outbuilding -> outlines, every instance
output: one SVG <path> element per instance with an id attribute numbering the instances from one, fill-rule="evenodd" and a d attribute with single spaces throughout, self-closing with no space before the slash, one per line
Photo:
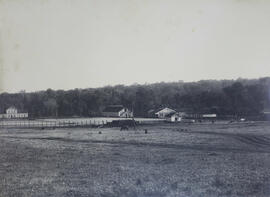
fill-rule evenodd
<path id="1" fill-rule="evenodd" d="M 185 113 L 181 112 L 177 112 L 172 114 L 171 114 L 166 117 L 166 121 L 169 122 L 181 122 L 185 115 Z"/>
<path id="2" fill-rule="evenodd" d="M 116 117 L 129 118 L 133 117 L 133 112 L 127 108 L 122 105 L 111 105 L 109 106 L 108 106 L 103 110 L 102 115 L 106 117 Z"/>

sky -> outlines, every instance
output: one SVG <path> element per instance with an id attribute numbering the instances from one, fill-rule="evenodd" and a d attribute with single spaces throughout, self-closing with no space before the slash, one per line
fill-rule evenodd
<path id="1" fill-rule="evenodd" d="M 222 79 L 255 78 L 270 76 L 270 0 L 264 0 L 56 0 L 0 0 L 0 92 L 36 91 L 50 88 L 55 89 L 66 89 L 98 87 L 121 84 L 128 85 L 136 83 L 142 84 L 147 83 L 179 81 L 195 81 L 207 79 Z"/>

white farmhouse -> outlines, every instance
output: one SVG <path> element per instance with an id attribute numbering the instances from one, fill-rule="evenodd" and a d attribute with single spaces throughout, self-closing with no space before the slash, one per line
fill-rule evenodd
<path id="1" fill-rule="evenodd" d="M 129 108 L 124 107 L 121 105 L 111 105 L 109 106 L 108 106 L 103 110 L 102 115 L 106 117 L 116 117 L 129 118 L 133 117 L 133 112 L 128 109 Z"/>
<path id="2" fill-rule="evenodd" d="M 13 119 L 24 118 L 28 118 L 28 113 L 18 113 L 17 107 L 16 109 L 13 105 L 11 108 L 10 106 L 7 110 L 6 108 L 6 113 L 4 114 L 0 114 L 0 118 L 8 119 L 12 119 L 15 118 Z"/>

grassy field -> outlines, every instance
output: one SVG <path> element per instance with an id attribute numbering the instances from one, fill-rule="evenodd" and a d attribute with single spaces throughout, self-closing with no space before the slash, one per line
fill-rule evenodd
<path id="1" fill-rule="evenodd" d="M 72 197 L 81 197 L 85 196 L 104 197 L 185 197 L 270 197 L 270 123 L 262 122 L 238 123 L 230 124 L 223 122 L 214 124 L 158 124 L 138 127 L 137 130 L 121 131 L 117 128 L 75 129 L 36 130 L 24 129 L 0 129 L 0 197 L 43 197 L 47 196 Z M 148 129 L 148 134 L 144 133 L 143 129 Z"/>

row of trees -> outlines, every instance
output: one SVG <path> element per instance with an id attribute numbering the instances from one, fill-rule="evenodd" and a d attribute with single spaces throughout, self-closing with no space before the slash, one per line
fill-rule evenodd
<path id="1" fill-rule="evenodd" d="M 223 115 L 254 115 L 259 114 L 264 108 L 270 108 L 270 78 L 260 78 L 262 79 L 247 80 L 243 79 L 233 80 L 206 80 L 197 82 L 183 83 L 185 82 L 163 83 L 125 86 L 121 85 L 92 89 L 76 89 L 67 91 L 61 90 L 54 90 L 50 89 L 43 91 L 28 93 L 22 92 L 14 94 L 4 93 L 0 94 L 0 104 L 1 110 L 13 105 L 20 110 L 29 112 L 30 116 L 35 117 L 58 117 L 81 116 L 99 116 L 104 108 L 108 105 L 121 104 L 134 110 L 134 115 L 144 117 L 148 115 L 148 111 L 152 109 L 158 109 L 164 107 L 170 107 L 180 111 L 187 111 L 195 113 L 217 113 Z"/>

